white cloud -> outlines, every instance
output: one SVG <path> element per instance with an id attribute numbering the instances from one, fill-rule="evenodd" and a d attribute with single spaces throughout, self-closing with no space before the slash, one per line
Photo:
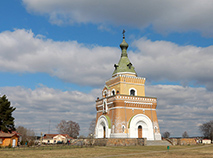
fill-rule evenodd
<path id="1" fill-rule="evenodd" d="M 190 136 L 200 135 L 199 130 L 199 125 L 203 123 L 207 122 L 212 119 L 213 107 L 212 109 L 213 101 L 213 92 L 208 91 L 204 88 L 199 88 L 185 87 L 174 85 L 155 85 L 153 86 L 147 86 L 146 91 L 146 96 L 154 96 L 158 98 L 157 113 L 161 130 L 161 133 L 167 131 L 171 132 L 173 136 L 182 136 L 183 131 L 187 131 Z"/>
<path id="2" fill-rule="evenodd" d="M 57 132 L 55 127 L 62 119 L 67 120 L 71 120 L 79 123 L 81 130 L 81 134 L 87 135 L 90 122 L 96 115 L 95 102 L 97 94 L 101 92 L 101 89 L 94 89 L 88 94 L 77 91 L 63 91 L 50 88 L 43 86 L 39 87 L 34 90 L 21 87 L 1 87 L 0 90 L 1 95 L 6 94 L 14 107 L 17 107 L 13 115 L 15 118 L 15 122 L 16 126 L 21 125 L 34 130 L 39 136 L 40 132 L 48 133 L 49 121 L 51 121 L 50 126 L 52 134 Z M 208 121 L 212 119 L 213 107 L 212 109 L 213 101 L 213 92 L 208 91 L 204 88 L 196 88 L 168 85 L 146 86 L 146 96 L 154 96 L 158 98 L 157 114 L 158 116 L 161 133 L 167 131 L 171 132 L 172 136 L 181 136 L 184 131 L 187 131 L 190 136 L 200 135 L 198 128 L 198 125 Z"/>
<path id="3" fill-rule="evenodd" d="M 59 1 L 55 0 L 23 0 L 23 3 L 29 12 L 39 13 L 40 14 L 49 15 L 50 22 L 59 25 L 65 24 L 84 23 L 106 24 L 121 25 L 126 25 L 134 27 L 143 29 L 150 25 L 159 32 L 164 33 L 175 31 L 183 32 L 184 31 L 198 31 L 202 32 L 206 36 L 213 36 L 213 30 L 212 32 L 213 22 L 212 18 L 213 10 L 213 1 L 209 0 L 202 1 L 198 0 L 178 0 L 174 1 L 168 0 L 160 0 L 162 1 L 155 0 L 149 1 L 131 0 L 133 1 L 115 0 L 117 1 L 111 0 L 106 1 L 90 0 L 91 1 L 85 0 L 74 1 L 62 0 Z"/>
<path id="4" fill-rule="evenodd" d="M 134 42 L 133 45 L 139 50 L 130 53 L 131 60 L 136 68 L 139 75 L 142 75 L 148 79 L 148 81 L 161 81 L 165 80 L 166 81 L 181 82 L 181 84 L 186 85 L 194 84 L 197 85 L 205 85 L 209 90 L 213 90 L 212 82 L 213 78 L 212 71 L 213 73 L 213 54 L 211 53 L 213 50 L 213 45 L 205 48 L 192 46 L 179 46 L 173 43 L 164 41 L 156 41 L 154 42 L 143 38 Z"/>
<path id="5" fill-rule="evenodd" d="M 49 125 L 49 121 L 51 121 L 51 133 L 57 133 L 56 125 L 62 120 L 71 120 L 80 124 L 81 130 L 80 132 L 85 135 L 88 133 L 89 124 L 92 119 L 96 117 L 95 100 L 96 98 L 93 96 L 97 95 L 93 92 L 89 94 L 83 93 L 79 91 L 63 91 L 50 88 L 44 86 L 36 88 L 35 90 L 27 89 L 19 86 L 17 87 L 4 87 L 0 88 L 1 95 L 6 94 L 9 100 L 16 109 L 13 115 L 15 118 L 15 125 L 17 126 L 21 125 L 34 130 L 38 135 L 42 132 L 47 133 Z"/>
<path id="6" fill-rule="evenodd" d="M 118 63 L 120 56 L 120 52 L 119 48 L 95 46 L 86 46 L 75 41 L 61 42 L 56 42 L 49 39 L 41 38 L 34 35 L 32 31 L 20 30 L 15 30 L 13 33 L 8 31 L 0 33 L 0 71 L 11 72 L 32 72 L 30 73 L 39 72 L 47 73 L 51 76 L 55 76 L 61 79 L 61 80 L 80 85 L 95 86 L 104 86 L 104 82 L 111 77 L 113 70 L 113 64 Z M 206 48 L 191 46 L 179 46 L 173 43 L 164 41 L 156 41 L 154 42 L 144 38 L 142 38 L 134 42 L 130 45 L 136 48 L 135 52 L 129 50 L 129 56 L 130 60 L 134 65 L 139 76 L 143 76 L 149 81 L 159 82 L 166 81 L 179 82 L 183 85 L 192 85 L 190 84 L 205 86 L 208 90 L 213 90 L 212 79 L 213 81 L 213 53 L 212 55 L 213 46 L 205 47 Z"/>
<path id="7" fill-rule="evenodd" d="M 0 71 L 11 72 L 32 72 L 30 73 L 38 72 L 42 72 L 50 74 L 51 76 L 55 76 L 65 81 L 71 82 L 83 85 L 100 85 L 104 83 L 104 78 L 110 78 L 113 71 L 113 63 L 117 62 L 116 58 L 118 61 L 120 52 L 118 48 L 103 47 L 97 46 L 86 47 L 85 45 L 77 43 L 76 41 L 60 42 L 56 42 L 48 39 L 40 38 L 34 35 L 32 31 L 20 30 L 16 30 L 12 32 L 7 31 L 0 33 Z"/>

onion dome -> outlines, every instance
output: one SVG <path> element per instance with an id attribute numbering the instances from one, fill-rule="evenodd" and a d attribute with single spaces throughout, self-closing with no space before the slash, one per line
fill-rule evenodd
<path id="1" fill-rule="evenodd" d="M 124 36 L 125 31 L 124 29 L 123 34 L 123 40 L 121 44 L 120 43 L 121 52 L 122 50 L 121 55 L 121 57 L 118 64 L 114 64 L 115 69 L 112 75 L 112 77 L 113 77 L 120 74 L 129 75 L 127 74 L 132 75 L 137 76 L 137 75 L 132 64 L 129 59 L 128 56 L 127 52 L 128 44 L 125 40 L 125 34 Z"/>

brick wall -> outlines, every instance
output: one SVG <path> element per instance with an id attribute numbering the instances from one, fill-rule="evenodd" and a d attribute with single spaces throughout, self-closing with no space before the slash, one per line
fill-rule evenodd
<path id="1" fill-rule="evenodd" d="M 178 139 L 171 138 L 170 140 L 172 141 L 173 145 L 196 145 L 196 139 L 194 138 L 176 138 Z"/>
<path id="2" fill-rule="evenodd" d="M 134 146 L 138 145 L 142 146 L 146 145 L 146 139 L 142 138 L 137 138 L 139 139 L 135 138 L 100 138 L 98 139 L 75 139 L 71 140 L 71 144 L 74 145 L 83 146 L 87 145 L 104 146 Z"/>

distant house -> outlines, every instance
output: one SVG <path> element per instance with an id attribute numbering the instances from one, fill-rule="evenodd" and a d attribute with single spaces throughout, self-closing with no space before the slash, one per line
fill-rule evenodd
<path id="1" fill-rule="evenodd" d="M 11 147 L 16 147 L 18 144 L 19 139 L 20 135 L 20 134 L 14 131 L 11 133 L 7 133 L 0 131 L 0 146 L 4 146 L 5 147 L 11 145 Z"/>
<path id="2" fill-rule="evenodd" d="M 203 139 L 202 142 L 204 144 L 211 144 L 211 140 L 209 139 Z"/>
<path id="3" fill-rule="evenodd" d="M 42 140 L 42 143 L 49 144 L 63 143 L 67 143 L 67 141 L 73 139 L 72 137 L 71 137 L 67 134 L 44 134 L 44 136 Z"/>

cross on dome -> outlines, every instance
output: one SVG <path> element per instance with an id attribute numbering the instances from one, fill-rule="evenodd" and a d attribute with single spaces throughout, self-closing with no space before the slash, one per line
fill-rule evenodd
<path id="1" fill-rule="evenodd" d="M 118 74 L 129 74 L 137 76 L 137 75 L 135 71 L 133 66 L 128 57 L 127 51 L 128 47 L 128 43 L 125 40 L 125 32 L 127 31 L 123 30 L 122 35 L 123 33 L 123 40 L 121 44 L 120 45 L 121 51 L 122 51 L 121 53 L 121 57 L 118 64 L 114 64 L 115 69 L 112 75 L 112 76 L 116 76 Z"/>
<path id="2" fill-rule="evenodd" d="M 125 32 L 127 32 L 123 29 L 122 35 L 123 33 L 123 38 L 125 38 Z"/>

